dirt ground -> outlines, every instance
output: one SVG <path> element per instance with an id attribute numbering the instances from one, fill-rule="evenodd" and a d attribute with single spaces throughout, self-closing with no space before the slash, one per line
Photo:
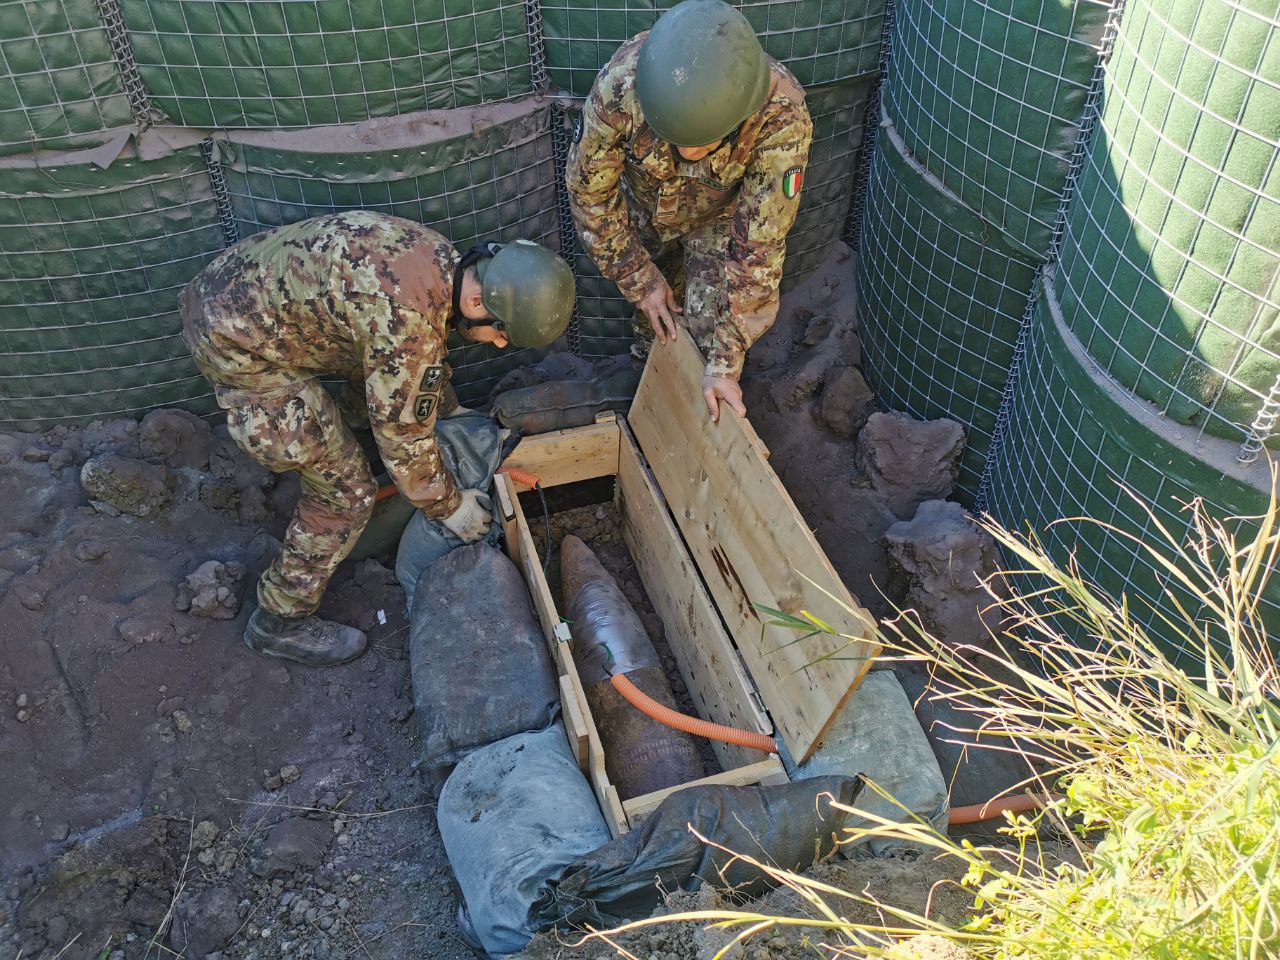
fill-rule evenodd
<path id="1" fill-rule="evenodd" d="M 414 743 L 403 598 L 387 557 L 342 565 L 320 613 L 367 629 L 374 643 L 368 656 L 340 668 L 316 670 L 256 657 L 239 644 L 257 575 L 276 548 L 297 494 L 294 480 L 274 477 L 247 461 L 222 433 L 180 413 L 162 412 L 142 422 L 116 421 L 36 435 L 0 435 L 0 769 L 0 959 L 207 957 L 217 960 L 470 958 L 457 933 L 452 882 L 427 791 L 412 770 Z M 826 267 L 786 298 L 778 324 L 752 350 L 744 383 L 753 422 L 773 454 L 771 461 L 845 580 L 868 608 L 886 613 L 887 560 L 878 539 L 896 518 L 856 464 L 855 436 L 873 407 L 859 376 L 851 255 L 840 245 Z M 572 528 L 598 549 L 660 643 L 661 636 L 605 507 L 590 505 L 557 519 L 560 533 Z M 863 861 L 836 867 L 853 886 L 872 883 L 891 901 L 916 903 L 941 877 L 919 862 Z M 655 946 L 649 955 L 662 959 L 698 955 Z"/>

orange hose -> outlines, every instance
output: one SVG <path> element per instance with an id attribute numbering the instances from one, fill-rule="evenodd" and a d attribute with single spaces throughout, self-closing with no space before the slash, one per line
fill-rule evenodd
<path id="1" fill-rule="evenodd" d="M 390 483 L 379 488 L 374 499 L 376 503 L 395 495 L 398 493 L 398 489 L 394 483 Z"/>
<path id="2" fill-rule="evenodd" d="M 655 721 L 671 728 L 694 735 L 768 753 L 777 753 L 778 749 L 774 739 L 765 735 L 721 725 L 679 713 L 654 700 L 638 688 L 624 674 L 615 674 L 610 678 L 613 686 L 630 704 Z"/>
<path id="3" fill-rule="evenodd" d="M 1022 813 L 1041 807 L 1042 803 L 1038 798 L 1026 795 L 1018 795 L 991 800 L 985 803 L 951 808 L 949 815 L 950 825 L 972 824 L 997 818 L 1007 811 L 1013 813 Z"/>
<path id="4" fill-rule="evenodd" d="M 503 466 L 498 472 L 508 475 L 511 479 L 532 489 L 536 489 L 540 484 L 540 478 L 529 472 L 513 466 Z"/>

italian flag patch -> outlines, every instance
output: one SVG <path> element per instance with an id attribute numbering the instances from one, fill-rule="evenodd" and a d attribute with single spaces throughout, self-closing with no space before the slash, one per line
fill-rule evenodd
<path id="1" fill-rule="evenodd" d="M 782 187 L 784 195 L 789 199 L 795 198 L 800 191 L 803 180 L 803 173 L 801 167 L 795 166 L 786 171 L 782 178 Z"/>

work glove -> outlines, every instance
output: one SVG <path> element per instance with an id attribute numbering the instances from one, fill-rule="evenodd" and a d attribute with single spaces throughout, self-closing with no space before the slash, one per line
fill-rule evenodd
<path id="1" fill-rule="evenodd" d="M 450 515 L 441 521 L 446 528 L 465 543 L 472 543 L 478 541 L 487 535 L 492 517 L 488 497 L 478 489 L 469 488 L 459 491 L 462 501 L 459 507 Z"/>

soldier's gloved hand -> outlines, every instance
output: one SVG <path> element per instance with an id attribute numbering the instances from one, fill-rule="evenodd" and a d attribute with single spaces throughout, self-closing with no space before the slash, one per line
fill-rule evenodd
<path id="1" fill-rule="evenodd" d="M 460 491 L 462 501 L 460 505 L 452 514 L 441 521 L 445 527 L 465 543 L 473 543 L 483 538 L 488 532 L 492 517 L 489 511 L 489 502 L 487 496 L 478 489 L 469 488 Z"/>
<path id="2" fill-rule="evenodd" d="M 729 378 L 704 376 L 702 384 L 704 399 L 712 422 L 718 422 L 720 411 L 720 402 L 722 401 L 742 417 L 746 418 L 746 410 L 741 387 L 737 381 Z"/>
<path id="3" fill-rule="evenodd" d="M 681 314 L 684 310 L 676 303 L 672 289 L 663 278 L 659 277 L 658 284 L 655 289 L 636 303 L 636 309 L 648 319 L 659 341 L 664 342 L 675 339 L 677 331 L 675 316 Z"/>

